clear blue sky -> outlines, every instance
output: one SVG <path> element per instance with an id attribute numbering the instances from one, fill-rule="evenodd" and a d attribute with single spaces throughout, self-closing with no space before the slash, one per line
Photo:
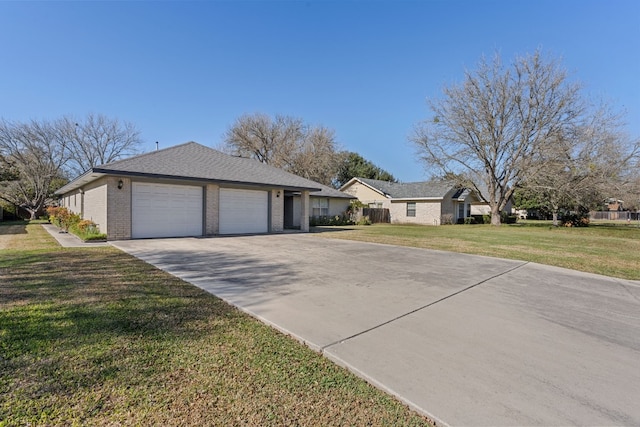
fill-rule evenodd
<path id="1" fill-rule="evenodd" d="M 481 56 L 500 52 L 504 60 L 542 48 L 544 52 L 560 58 L 575 78 L 585 83 L 589 95 L 605 98 L 627 111 L 628 132 L 640 137 L 640 0 L 578 0 L 325 1 L 93 2 L 0 2 L 0 116 L 8 120 L 54 119 L 67 114 L 81 117 L 92 111 L 136 123 L 143 135 L 145 151 L 153 150 L 157 140 L 163 148 L 191 140 L 215 147 L 236 118 L 245 113 L 283 114 L 302 118 L 306 123 L 333 128 L 343 149 L 354 150 L 404 181 L 424 180 L 424 167 L 415 160 L 414 149 L 406 140 L 416 122 L 428 116 L 426 98 L 439 97 L 443 85 L 461 81 L 465 68 L 474 68 Z"/>

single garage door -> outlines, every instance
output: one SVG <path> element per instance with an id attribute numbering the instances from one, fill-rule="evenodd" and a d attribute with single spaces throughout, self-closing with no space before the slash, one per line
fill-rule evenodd
<path id="1" fill-rule="evenodd" d="M 221 234 L 268 233 L 268 191 L 237 189 L 229 189 L 221 188 L 219 198 L 220 213 L 219 222 L 219 233 Z"/>
<path id="2" fill-rule="evenodd" d="M 134 182 L 132 186 L 132 238 L 201 236 L 203 224 L 203 188 L 198 186 L 192 186 Z"/>

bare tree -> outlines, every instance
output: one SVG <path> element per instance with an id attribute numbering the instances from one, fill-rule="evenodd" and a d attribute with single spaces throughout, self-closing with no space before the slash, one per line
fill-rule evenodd
<path id="1" fill-rule="evenodd" d="M 54 190 L 54 183 L 64 176 L 63 168 L 67 160 L 66 149 L 67 141 L 64 134 L 61 130 L 61 122 L 32 121 L 28 123 L 13 123 L 2 120 L 0 124 L 0 153 L 13 168 L 13 179 L 0 182 L 0 197 L 29 211 L 32 220 L 41 214 L 48 199 Z"/>
<path id="2" fill-rule="evenodd" d="M 230 154 L 253 158 L 257 160 L 324 184 L 330 185 L 337 169 L 337 146 L 335 139 L 334 131 L 325 127 L 312 127 L 305 124 L 301 119 L 278 115 L 273 120 L 266 114 L 254 114 L 241 116 L 230 128 L 226 133 L 224 151 Z"/>
<path id="3" fill-rule="evenodd" d="M 261 162 L 281 168 L 285 168 L 291 165 L 291 154 L 298 151 L 298 147 L 305 134 L 305 126 L 301 119 L 277 115 L 273 121 L 267 114 L 254 114 L 252 115 L 244 115 L 236 120 L 233 126 L 227 131 L 225 139 L 226 149 L 233 154 L 245 157 L 251 157 Z"/>
<path id="4" fill-rule="evenodd" d="M 536 161 L 536 154 L 548 151 L 562 136 L 571 134 L 585 112 L 585 106 L 579 95 L 580 85 L 568 81 L 566 71 L 554 60 L 547 60 L 537 51 L 532 55 L 517 58 L 509 69 L 505 69 L 498 54 L 491 63 L 482 58 L 477 71 L 466 71 L 464 83 L 443 88 L 444 97 L 428 102 L 434 117 L 418 126 L 412 139 L 422 160 L 445 174 L 459 174 L 465 177 L 466 183 L 477 190 L 489 204 L 491 209 L 491 224 L 500 225 L 500 215 L 516 188 L 527 178 L 537 175 L 545 166 Z"/>
<path id="5" fill-rule="evenodd" d="M 584 120 L 574 128 L 574 133 L 562 136 L 554 141 L 546 150 L 536 153 L 535 161 L 539 166 L 536 173 L 527 177 L 521 184 L 522 190 L 537 202 L 539 206 L 544 207 L 552 212 L 554 225 L 558 225 L 558 213 L 561 208 L 586 211 L 601 203 L 606 198 L 622 194 L 631 182 L 632 172 L 640 150 L 640 142 L 632 141 L 620 130 L 622 126 L 620 114 L 615 114 L 607 105 L 602 105 L 589 115 L 585 115 Z"/>
<path id="6" fill-rule="evenodd" d="M 79 175 L 94 167 L 136 154 L 141 143 L 140 133 L 134 124 L 99 114 L 89 114 L 82 120 L 76 120 L 71 117 L 65 117 L 59 122 L 61 129 L 68 141 L 66 145 L 69 152 L 69 161 L 67 167 L 72 175 Z"/>
<path id="7" fill-rule="evenodd" d="M 334 131 L 323 126 L 309 129 L 298 148 L 297 152 L 292 153 L 288 170 L 293 173 L 306 178 L 329 186 L 334 178 L 338 167 L 339 157 L 336 147 Z"/>
<path id="8" fill-rule="evenodd" d="M 1 173 L 0 188 L 0 197 L 27 210 L 33 219 L 39 215 L 55 190 L 65 183 L 67 178 L 80 174 L 95 166 L 113 161 L 135 153 L 140 141 L 139 132 L 132 124 L 103 116 L 90 114 L 82 121 L 76 121 L 69 117 L 64 117 L 53 121 L 33 120 L 27 123 L 0 121 L 0 155 L 6 170 L 10 166 L 10 174 Z"/>

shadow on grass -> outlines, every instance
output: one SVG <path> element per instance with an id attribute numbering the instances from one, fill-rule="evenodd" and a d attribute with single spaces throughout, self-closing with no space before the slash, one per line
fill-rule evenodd
<path id="1" fill-rule="evenodd" d="M 41 253 L 24 252 L 0 259 L 0 393 L 23 393 L 27 399 L 49 393 L 72 393 L 98 386 L 107 379 L 135 383 L 169 368 L 163 361 L 174 357 L 175 350 L 203 339 L 215 340 L 234 333 L 240 312 L 217 298 L 126 254 L 111 248 L 90 251 L 74 250 L 49 251 Z M 262 265 L 248 257 L 236 258 L 219 254 L 214 257 L 197 257 L 191 261 L 196 264 L 183 266 L 197 274 L 198 264 L 214 266 L 226 275 L 227 285 L 255 288 L 266 275 L 284 280 L 290 273 L 274 265 Z M 9 389 L 13 381 L 22 386 L 18 391 Z"/>
<path id="2" fill-rule="evenodd" d="M 19 234 L 27 234 L 26 228 L 28 223 L 27 221 L 8 221 L 4 222 L 0 221 L 0 235 Z"/>

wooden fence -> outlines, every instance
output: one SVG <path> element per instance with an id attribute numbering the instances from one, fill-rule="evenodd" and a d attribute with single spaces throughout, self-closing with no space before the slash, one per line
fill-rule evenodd
<path id="1" fill-rule="evenodd" d="M 367 216 L 372 223 L 390 223 L 390 216 L 389 209 L 383 208 L 362 208 L 362 216 Z"/>
<path id="2" fill-rule="evenodd" d="M 627 220 L 634 221 L 639 220 L 639 212 L 621 211 L 591 211 L 590 214 L 590 220 L 607 220 L 618 221 Z"/>

